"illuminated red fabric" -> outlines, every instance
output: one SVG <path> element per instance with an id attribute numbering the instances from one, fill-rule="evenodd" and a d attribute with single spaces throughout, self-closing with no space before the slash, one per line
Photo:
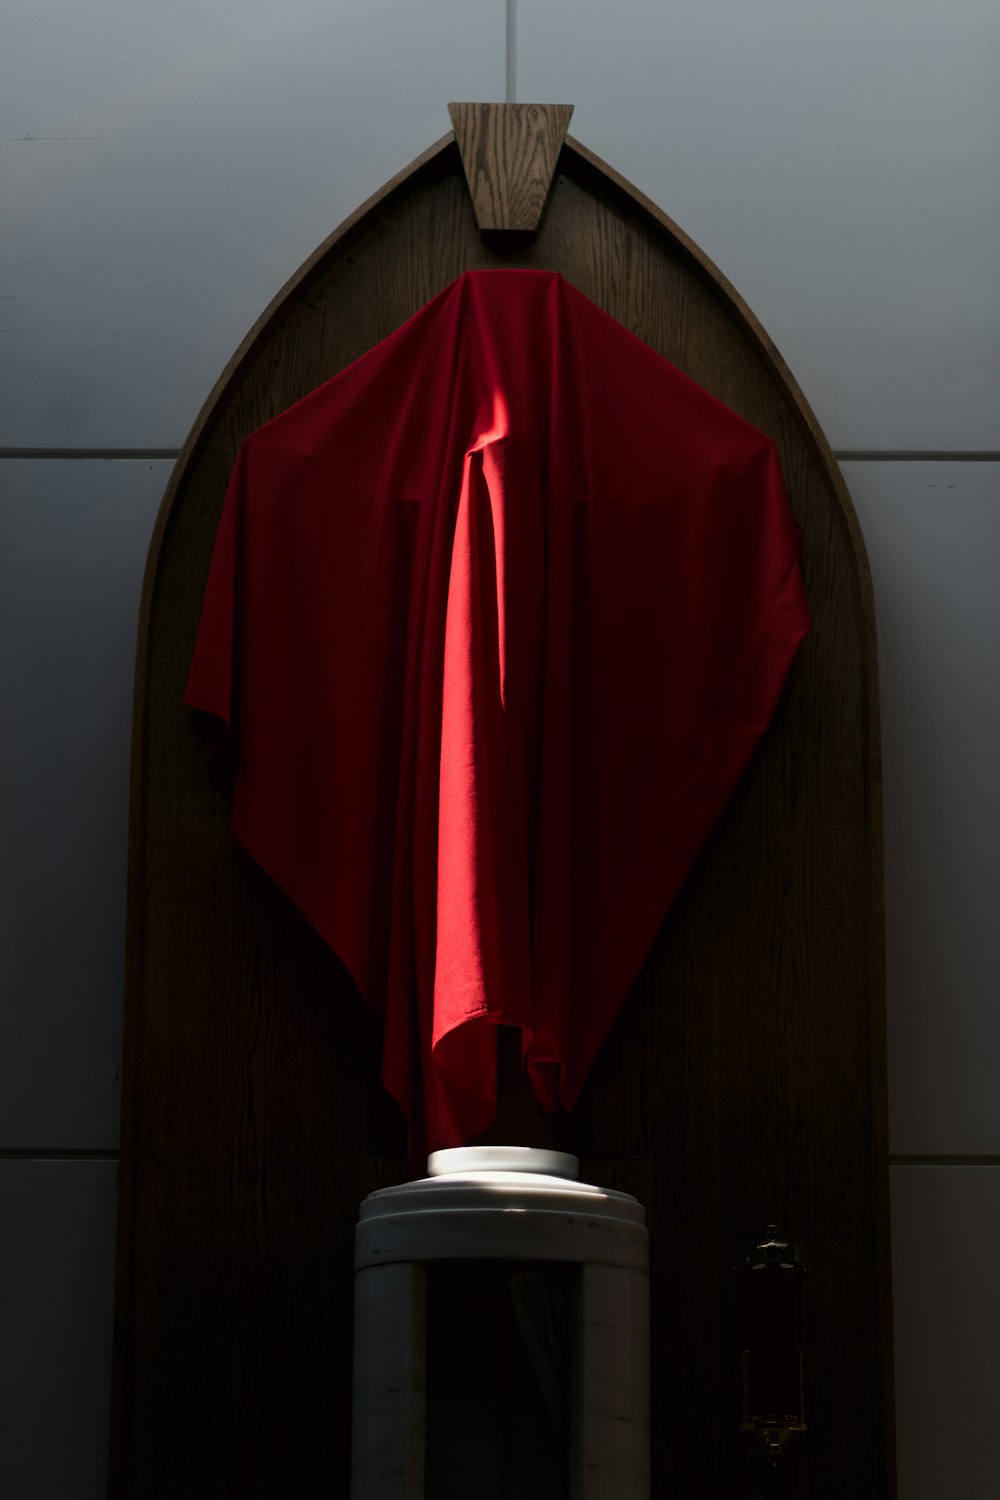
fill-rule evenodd
<path id="1" fill-rule="evenodd" d="M 235 465 L 215 548 L 185 700 L 225 721 L 236 744 L 232 831 L 339 955 L 385 1026 L 382 1078 L 408 1118 L 414 1150 L 462 1144 L 489 1124 L 496 1107 L 496 1025 L 520 1027 L 527 1070 L 543 1105 L 571 1107 L 678 888 L 762 736 L 809 620 L 797 559 L 797 538 L 772 441 L 686 378 L 555 273 L 485 270 L 464 274 L 379 346 L 248 438 Z"/>

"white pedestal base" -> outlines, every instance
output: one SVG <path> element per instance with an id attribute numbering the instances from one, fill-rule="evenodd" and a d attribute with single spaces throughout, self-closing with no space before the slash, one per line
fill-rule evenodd
<path id="1" fill-rule="evenodd" d="M 372 1195 L 363 1206 L 357 1234 L 352 1479 L 352 1500 L 435 1500 L 426 1494 L 426 1351 L 427 1263 L 432 1261 L 568 1263 L 576 1268 L 570 1341 L 569 1492 L 572 1500 L 649 1500 L 649 1301 L 647 1242 L 643 1210 L 633 1197 L 574 1182 L 553 1172 L 554 1153 L 547 1153 L 542 1170 L 510 1169 L 508 1152 L 499 1170 L 491 1162 L 478 1169 L 474 1152 L 455 1152 L 456 1169 L 449 1173 L 446 1153 L 436 1153 L 433 1177 Z"/>

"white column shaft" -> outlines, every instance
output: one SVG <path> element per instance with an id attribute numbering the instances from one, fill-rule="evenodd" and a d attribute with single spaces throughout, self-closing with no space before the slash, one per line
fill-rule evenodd
<path id="1" fill-rule="evenodd" d="M 584 1262 L 580 1270 L 571 1430 L 570 1500 L 649 1500 L 650 1445 L 649 1440 L 649 1281 L 644 1271 Z"/>
<path id="2" fill-rule="evenodd" d="M 361 1269 L 355 1275 L 355 1315 L 351 1500 L 424 1500 L 425 1446 L 426 1278 L 424 1266 L 409 1261 Z"/>

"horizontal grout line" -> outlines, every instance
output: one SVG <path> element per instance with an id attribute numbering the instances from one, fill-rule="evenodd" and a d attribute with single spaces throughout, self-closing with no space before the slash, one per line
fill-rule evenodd
<path id="1" fill-rule="evenodd" d="M 119 1161 L 119 1150 L 93 1148 L 62 1148 L 0 1147 L 0 1160 L 31 1161 L 71 1160 L 76 1161 Z"/>
<path id="2" fill-rule="evenodd" d="M 957 1154 L 955 1155 L 890 1155 L 889 1161 L 891 1166 L 1000 1166 L 1000 1154 Z"/>
<path id="3" fill-rule="evenodd" d="M 839 462 L 1000 462 L 1000 451 L 986 450 L 836 450 L 834 455 Z"/>
<path id="4" fill-rule="evenodd" d="M 116 1161 L 120 1158 L 118 1149 L 86 1148 L 0 1147 L 0 1160 L 75 1160 Z M 1000 1154 L 978 1154 L 889 1155 L 890 1166 L 1000 1166 Z M 629 1162 L 646 1162 L 647 1158 L 627 1158 Z M 613 1157 L 606 1160 L 620 1161 L 626 1158 Z M 606 1158 L 587 1158 L 596 1161 Z"/>
<path id="5" fill-rule="evenodd" d="M 176 460 L 180 452 L 179 448 L 29 447 L 0 447 L 0 459 L 83 460 Z M 834 457 L 840 462 L 1000 462 L 1000 450 L 897 450 L 853 449 L 849 450 L 834 450 Z"/>
<path id="6" fill-rule="evenodd" d="M 117 459 L 132 460 L 176 460 L 180 450 L 173 448 L 66 448 L 44 447 L 40 448 L 0 448 L 0 459 L 59 459 L 63 460 L 84 459 L 113 460 Z"/>

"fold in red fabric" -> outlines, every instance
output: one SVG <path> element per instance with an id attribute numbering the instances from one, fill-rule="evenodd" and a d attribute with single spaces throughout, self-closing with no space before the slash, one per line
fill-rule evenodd
<path id="1" fill-rule="evenodd" d="M 544 1107 L 571 1107 L 680 885 L 764 732 L 809 621 L 798 562 L 798 539 L 772 441 L 680 373 L 555 273 L 499 270 L 467 272 L 376 348 L 246 439 L 234 468 L 212 560 L 185 701 L 223 721 L 236 760 L 231 830 L 342 959 L 369 1005 L 385 1020 L 382 1078 L 408 1119 L 412 1152 L 463 1144 L 487 1126 L 496 1109 L 496 1026 L 520 1028 L 526 1069 Z"/>

